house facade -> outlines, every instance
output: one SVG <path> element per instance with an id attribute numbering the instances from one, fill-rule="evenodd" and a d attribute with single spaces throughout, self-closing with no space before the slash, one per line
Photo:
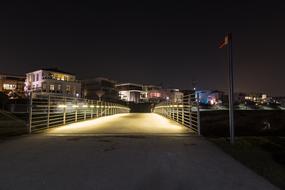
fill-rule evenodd
<path id="1" fill-rule="evenodd" d="M 70 73 L 65 72 L 57 69 L 41 69 L 26 74 L 25 88 L 25 92 L 27 93 L 34 92 L 39 93 L 54 94 L 66 96 L 73 96 L 80 97 L 81 95 L 81 84 L 80 82 L 76 80 L 76 76 Z"/>

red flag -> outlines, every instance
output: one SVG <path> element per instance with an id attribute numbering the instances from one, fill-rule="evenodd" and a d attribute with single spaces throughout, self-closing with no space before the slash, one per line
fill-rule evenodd
<path id="1" fill-rule="evenodd" d="M 229 44 L 229 35 L 225 36 L 225 37 L 223 41 L 220 45 L 219 47 L 220 49 L 225 47 L 225 46 Z"/>

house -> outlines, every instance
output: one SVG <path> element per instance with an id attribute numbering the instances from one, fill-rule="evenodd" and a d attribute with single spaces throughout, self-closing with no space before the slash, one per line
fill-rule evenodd
<path id="1" fill-rule="evenodd" d="M 25 91 L 26 93 L 35 92 L 33 93 L 53 94 L 67 96 L 73 96 L 80 97 L 81 95 L 81 84 L 80 82 L 76 80 L 76 76 L 73 74 L 57 69 L 50 68 L 52 69 L 42 69 L 27 73 L 26 76 L 25 87 Z"/>
<path id="2" fill-rule="evenodd" d="M 25 80 L 25 76 L 14 75 L 0 74 L 0 92 L 2 92 L 6 94 L 10 99 L 14 99 L 23 98 L 24 96 L 24 90 Z"/>

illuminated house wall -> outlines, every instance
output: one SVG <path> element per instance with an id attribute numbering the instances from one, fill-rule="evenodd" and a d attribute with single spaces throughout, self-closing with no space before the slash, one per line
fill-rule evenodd
<path id="1" fill-rule="evenodd" d="M 183 101 L 183 94 L 184 96 L 183 92 L 180 92 L 179 89 L 172 89 L 168 91 L 170 92 L 170 93 L 169 97 L 170 101 L 177 103 L 182 103 Z"/>
<path id="2" fill-rule="evenodd" d="M 8 75 L 0 75 L 0 92 L 2 92 L 6 94 L 11 98 L 19 98 L 24 96 L 24 84 L 25 78 L 24 76 Z"/>
<path id="3" fill-rule="evenodd" d="M 77 82 L 75 75 L 62 71 L 55 69 L 43 69 L 32 72 L 26 74 L 25 88 L 25 92 L 29 93 L 30 92 L 47 93 L 52 94 L 56 94 L 70 96 L 80 96 L 81 92 L 81 84 L 78 80 Z"/>
<path id="4" fill-rule="evenodd" d="M 135 102 L 137 103 L 142 101 L 146 99 L 147 98 L 147 94 L 145 90 L 144 92 L 143 85 L 132 83 L 123 83 L 121 84 L 117 84 L 116 87 L 119 93 L 119 96 L 121 100 L 129 102 Z"/>

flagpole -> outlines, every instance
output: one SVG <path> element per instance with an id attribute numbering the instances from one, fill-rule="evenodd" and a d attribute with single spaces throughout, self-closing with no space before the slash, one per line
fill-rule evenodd
<path id="1" fill-rule="evenodd" d="M 229 67 L 228 65 L 229 73 L 228 71 L 229 77 L 229 114 L 229 119 L 230 137 L 230 143 L 233 144 L 234 144 L 234 78 L 233 65 L 232 40 L 232 35 L 230 32 L 228 35 L 228 61 Z"/>

